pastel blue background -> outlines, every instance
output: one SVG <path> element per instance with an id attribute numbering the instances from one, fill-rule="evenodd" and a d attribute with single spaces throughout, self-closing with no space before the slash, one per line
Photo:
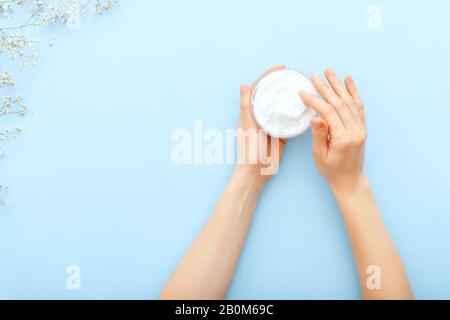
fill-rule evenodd
<path id="1" fill-rule="evenodd" d="M 71 31 L 61 26 L 54 26 L 39 32 L 42 42 L 38 64 L 24 73 L 15 73 L 18 84 L 13 93 L 23 93 L 32 112 L 23 119 L 7 118 L 1 125 L 19 125 L 25 130 L 17 140 L 6 144 L 7 155 L 1 160 L 0 181 L 10 188 L 4 196 L 10 201 L 10 208 L 0 211 L 0 298 L 48 299 L 113 298 L 149 299 L 156 298 L 176 264 L 206 220 L 232 171 L 232 165 L 175 166 L 171 161 L 171 132 L 178 128 L 192 129 L 194 120 L 202 120 L 205 128 L 231 129 L 237 121 L 240 82 L 250 82 L 268 67 L 281 63 L 308 74 L 332 66 L 342 76 L 350 72 L 356 80 L 366 103 L 369 131 L 366 170 L 370 177 L 386 222 L 407 269 L 416 298 L 450 298 L 450 169 L 449 127 L 450 107 L 448 100 L 450 42 L 445 40 L 450 28 L 449 3 L 442 1 L 263 1 L 259 0 L 195 1 L 151 1 L 123 0 L 113 12 L 101 17 L 91 16 L 84 19 L 81 31 Z M 345 230 L 333 197 L 314 165 L 310 152 L 311 136 L 307 134 L 289 142 L 280 172 L 269 184 L 264 192 L 228 296 L 232 299 L 320 299 L 360 299 L 357 275 Z M 66 288 L 66 269 L 70 264 L 81 266 L 81 291 L 71 291 Z M 368 4 L 381 7 L 382 29 L 372 32 L 366 26 Z"/>

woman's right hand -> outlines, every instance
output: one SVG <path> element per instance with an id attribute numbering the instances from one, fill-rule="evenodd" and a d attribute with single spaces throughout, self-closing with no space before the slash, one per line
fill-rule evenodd
<path id="1" fill-rule="evenodd" d="M 300 96 L 306 105 L 316 110 L 322 116 L 311 119 L 313 138 L 313 155 L 318 169 L 328 182 L 334 192 L 342 191 L 346 192 L 354 190 L 365 178 L 363 171 L 364 163 L 365 144 L 367 137 L 367 132 L 364 113 L 364 107 L 352 78 L 347 75 L 344 85 L 331 69 L 326 69 L 325 74 L 330 86 L 322 80 L 315 73 L 312 77 L 313 83 L 323 99 L 304 91 L 300 91 Z"/>

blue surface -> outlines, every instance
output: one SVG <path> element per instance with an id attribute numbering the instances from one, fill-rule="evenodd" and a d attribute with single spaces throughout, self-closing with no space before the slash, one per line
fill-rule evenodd
<path id="1" fill-rule="evenodd" d="M 19 76 L 17 92 L 24 94 L 32 113 L 23 119 L 2 121 L 11 124 L 19 123 L 25 131 L 17 140 L 6 145 L 7 155 L 1 160 L 0 181 L 7 185 L 10 208 L 0 211 L 0 298 L 138 298 L 156 298 L 179 259 L 208 217 L 232 170 L 230 165 L 176 166 L 171 161 L 171 132 L 177 128 L 191 129 L 195 120 L 202 120 L 206 128 L 232 129 L 238 117 L 239 83 L 251 81 L 270 66 L 281 63 L 309 74 L 331 65 L 341 75 L 352 73 L 366 102 L 369 131 L 366 170 L 370 177 L 386 222 L 406 266 L 417 298 L 450 298 L 450 200 L 450 151 L 448 133 L 450 110 L 448 100 L 450 42 L 443 39 L 450 29 L 449 3 L 442 1 L 268 1 L 124 1 L 109 15 L 85 18 L 80 31 L 71 31 L 58 25 L 41 31 L 42 47 L 37 65 Z M 289 142 L 280 172 L 270 183 L 264 192 L 229 293 L 228 298 L 280 298 L 284 299 L 325 298 L 356 299 L 360 297 L 356 272 L 344 227 L 332 195 L 315 168 L 310 152 L 311 138 L 308 134 Z M 381 7 L 382 30 L 372 31 L 366 27 L 367 8 L 371 3 Z M 68 290 L 66 269 L 70 264 L 81 267 L 81 290 Z"/>

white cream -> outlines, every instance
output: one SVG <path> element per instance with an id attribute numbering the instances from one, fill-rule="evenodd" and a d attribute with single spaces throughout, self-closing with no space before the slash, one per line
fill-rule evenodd
<path id="1" fill-rule="evenodd" d="M 299 91 L 305 91 L 317 95 L 319 94 L 309 79 L 302 74 L 292 70 L 284 69 L 272 73 L 260 80 L 253 91 L 252 100 L 252 112 L 255 120 L 262 129 L 268 134 L 275 137 L 284 138 L 291 138 L 299 135 L 305 132 L 310 126 L 310 120 L 317 114 L 314 110 L 305 106 L 299 95 Z"/>

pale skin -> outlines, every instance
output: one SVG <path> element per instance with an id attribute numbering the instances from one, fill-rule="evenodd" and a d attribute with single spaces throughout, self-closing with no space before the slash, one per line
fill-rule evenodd
<path id="1" fill-rule="evenodd" d="M 352 78 L 347 76 L 343 84 L 331 69 L 327 69 L 325 73 L 328 84 L 314 73 L 311 80 L 322 98 L 303 92 L 299 93 L 305 104 L 315 109 L 321 115 L 311 120 L 313 136 L 312 150 L 315 162 L 321 174 L 327 181 L 335 197 L 341 211 L 348 232 L 358 271 L 363 299 L 412 299 L 413 297 L 407 276 L 399 256 L 383 222 L 367 177 L 364 173 L 364 153 L 367 134 L 363 104 Z M 264 169 L 271 168 L 269 172 L 275 173 L 282 155 L 286 141 L 276 139 L 278 151 L 274 157 L 272 138 L 265 136 L 266 139 L 258 139 L 258 148 L 263 146 L 269 149 L 270 162 L 242 163 L 237 165 L 224 191 L 208 221 L 166 284 L 161 295 L 161 299 L 224 299 L 230 284 L 261 193 L 270 177 Z M 252 88 L 242 84 L 240 93 L 241 99 L 241 108 L 238 128 L 245 130 L 251 129 L 259 130 L 250 113 L 250 103 Z M 376 266 L 381 272 L 381 287 L 377 289 L 370 289 L 366 281 L 370 275 L 366 272 L 370 266 Z M 238 157 L 246 159 L 255 149 L 242 142 Z M 265 75 L 284 68 L 284 66 L 278 66 L 270 69 L 254 82 L 253 86 Z"/>

